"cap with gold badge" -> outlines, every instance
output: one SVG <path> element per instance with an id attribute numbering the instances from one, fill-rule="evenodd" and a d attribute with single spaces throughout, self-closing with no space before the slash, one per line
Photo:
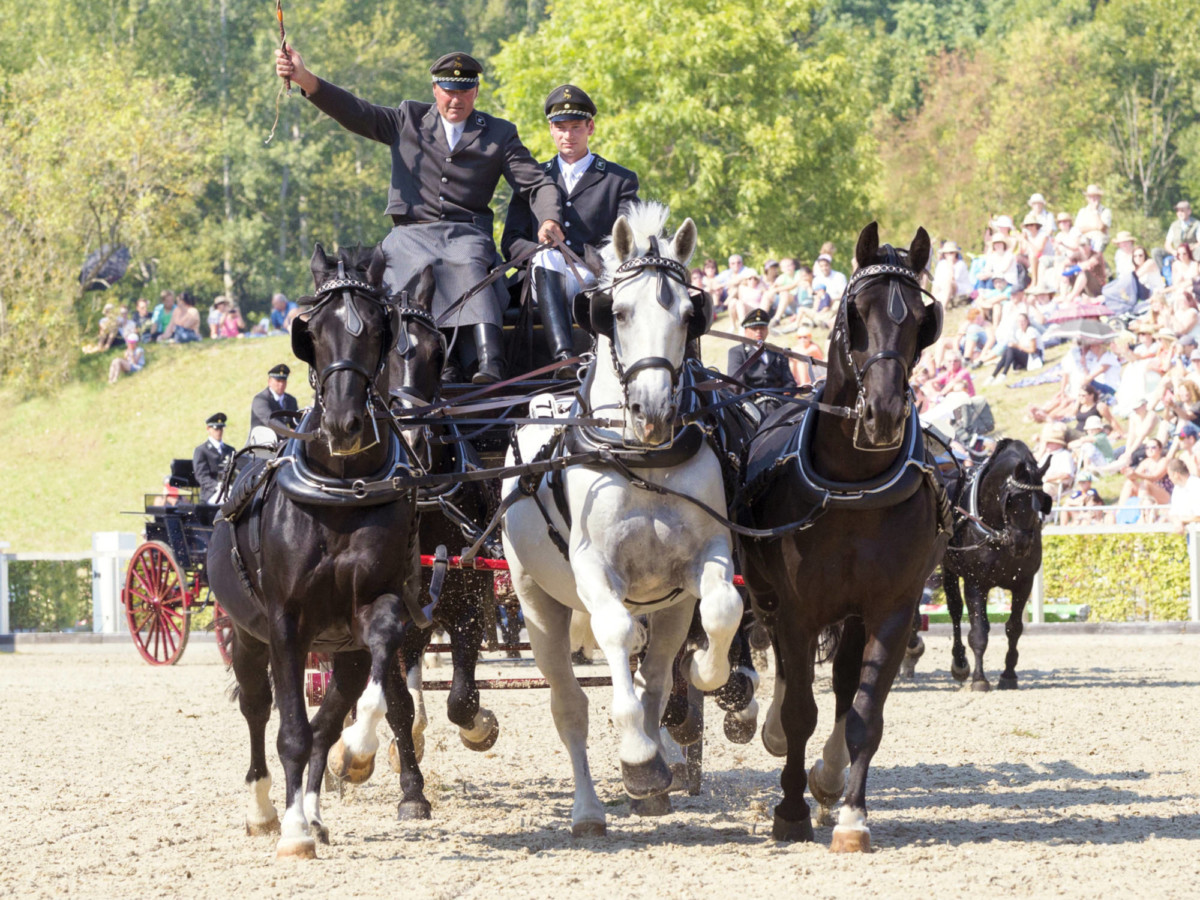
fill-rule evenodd
<path id="1" fill-rule="evenodd" d="M 544 109 L 547 120 L 551 122 L 574 120 L 591 120 L 596 114 L 598 109 L 587 94 L 579 87 L 569 84 L 564 84 L 551 91 L 546 100 Z"/>
<path id="2" fill-rule="evenodd" d="M 446 90 L 457 91 L 466 91 L 478 86 L 482 68 L 479 62 L 466 53 L 456 52 L 444 55 L 435 61 L 430 68 L 433 83 Z"/>

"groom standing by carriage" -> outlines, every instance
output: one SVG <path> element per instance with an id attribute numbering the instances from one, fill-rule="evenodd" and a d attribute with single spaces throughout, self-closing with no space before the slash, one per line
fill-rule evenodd
<path id="1" fill-rule="evenodd" d="M 636 174 L 589 151 L 597 108 L 589 96 L 575 85 L 565 84 L 553 89 L 545 101 L 544 110 L 558 154 L 540 165 L 556 185 L 563 212 L 567 248 L 582 257 L 589 248 L 594 249 L 611 234 L 618 216 L 626 214 L 638 199 L 638 179 Z M 534 256 L 529 268 L 532 290 L 552 357 L 560 362 L 573 356 L 570 303 L 575 294 L 595 281 L 594 273 L 580 265 L 570 266 L 559 249 L 545 249 Z M 536 248 L 538 222 L 526 198 L 514 195 L 507 214 L 501 245 L 507 259 Z M 555 374 L 559 379 L 575 376 L 575 366 L 562 366 Z"/>
<path id="2" fill-rule="evenodd" d="M 537 241 L 564 240 L 557 187 L 532 158 L 511 122 L 475 110 L 481 65 L 466 53 L 451 53 L 440 58 L 430 66 L 434 103 L 404 100 L 396 107 L 373 105 L 314 75 L 293 47 L 276 51 L 276 74 L 295 83 L 314 105 L 349 131 L 391 146 L 392 170 L 386 211 L 395 225 L 382 244 L 389 260 L 384 282 L 392 293 L 414 289 L 424 267 L 433 264 L 435 280 L 434 316 L 443 316 L 460 296 L 484 279 L 497 256 L 492 236 L 492 212 L 489 205 L 501 175 L 535 214 Z M 445 326 L 466 326 L 455 342 L 457 358 L 448 363 L 444 380 L 460 380 L 455 361 L 465 369 L 477 361 L 474 383 L 494 383 L 503 376 L 502 312 L 509 299 L 500 280 L 458 306 Z"/>

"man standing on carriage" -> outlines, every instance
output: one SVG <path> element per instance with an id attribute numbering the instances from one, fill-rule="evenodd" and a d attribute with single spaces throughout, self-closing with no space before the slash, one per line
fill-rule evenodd
<path id="1" fill-rule="evenodd" d="M 489 205 L 501 175 L 536 215 L 538 241 L 564 240 L 557 189 L 520 140 L 515 124 L 475 110 L 481 65 L 466 53 L 448 53 L 430 66 L 434 104 L 406 99 L 395 107 L 373 105 L 314 75 L 293 47 L 276 51 L 276 74 L 294 82 L 316 107 L 352 132 L 391 146 L 392 170 L 386 211 L 395 225 L 382 244 L 389 261 L 384 283 L 392 293 L 414 289 L 424 267 L 433 264 L 436 288 L 433 315 L 443 316 L 465 292 L 483 280 L 498 257 L 492 237 L 493 215 Z M 459 369 L 478 362 L 474 383 L 496 383 L 503 375 L 502 313 L 508 297 L 499 280 L 455 308 L 445 325 L 463 328 L 455 343 L 457 359 L 449 361 L 442 380 L 459 380 Z"/>
<path id="2" fill-rule="evenodd" d="M 233 447 L 223 442 L 224 431 L 227 420 L 225 413 L 217 412 L 206 419 L 207 433 L 207 440 L 195 449 L 193 456 L 193 473 L 199 485 L 199 502 L 207 504 L 218 504 L 224 499 L 220 494 L 221 481 L 224 476 L 225 469 L 234 453 Z"/>
<path id="3" fill-rule="evenodd" d="M 276 433 L 270 428 L 271 414 L 277 411 L 298 411 L 298 404 L 295 398 L 286 391 L 290 368 L 282 363 L 271 368 L 268 373 L 268 386 L 254 396 L 252 403 L 248 444 L 274 444 L 277 439 Z"/>
<path id="4" fill-rule="evenodd" d="M 544 109 L 558 154 L 541 166 L 556 185 L 564 215 L 567 248 L 582 257 L 612 233 L 615 222 L 638 198 L 638 178 L 634 172 L 604 159 L 589 150 L 589 140 L 594 131 L 595 104 L 583 90 L 568 83 L 555 88 L 546 99 Z M 562 361 L 573 356 L 570 303 L 576 293 L 595 281 L 595 273 L 580 265 L 571 266 L 558 249 L 544 249 L 531 261 L 532 294 L 553 359 Z M 508 209 L 501 245 L 508 260 L 533 249 L 538 241 L 537 221 L 526 199 L 515 195 Z M 574 377 L 575 366 L 563 366 L 555 373 L 558 378 Z"/>

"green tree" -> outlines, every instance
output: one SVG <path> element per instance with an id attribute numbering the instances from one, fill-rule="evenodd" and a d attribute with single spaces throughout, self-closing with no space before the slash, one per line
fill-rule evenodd
<path id="1" fill-rule="evenodd" d="M 541 107 L 550 87 L 569 80 L 585 88 L 599 105 L 595 150 L 639 173 L 643 197 L 669 203 L 677 217 L 692 216 L 699 225 L 703 252 L 712 256 L 732 251 L 814 254 L 824 239 L 850 239 L 863 224 L 873 156 L 867 126 L 872 109 L 857 90 L 852 61 L 844 56 L 802 50 L 795 38 L 808 34 L 816 4 L 810 0 L 655 0 L 601 5 L 558 4 L 534 35 L 521 35 L 507 43 L 494 62 L 504 108 L 539 159 L 548 157 L 552 149 Z"/>

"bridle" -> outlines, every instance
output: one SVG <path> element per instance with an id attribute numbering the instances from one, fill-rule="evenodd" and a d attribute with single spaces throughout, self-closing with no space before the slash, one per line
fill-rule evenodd
<path id="1" fill-rule="evenodd" d="M 371 303 L 382 309 L 390 320 L 398 308 L 388 301 L 385 291 L 346 274 L 344 261 L 339 260 L 337 274 L 322 284 L 312 298 L 303 298 L 298 302 L 305 308 L 305 315 L 308 319 L 338 299 L 342 301 L 346 314 L 346 331 L 353 337 L 361 336 L 365 328 L 365 322 L 357 305 L 359 300 Z M 316 405 L 323 411 L 325 387 L 330 377 L 339 372 L 348 371 L 363 377 L 367 388 L 366 412 L 374 431 L 373 441 L 350 453 L 329 450 L 334 456 L 345 456 L 363 452 L 379 444 L 380 436 L 377 418 L 377 407 L 387 408 L 376 388 L 376 383 L 386 367 L 391 345 L 390 337 L 380 342 L 380 353 L 373 372 L 359 361 L 345 357 L 337 358 L 318 372 L 310 364 L 309 371 L 309 382 L 314 391 Z"/>
<path id="2" fill-rule="evenodd" d="M 408 324 L 415 323 L 432 334 L 439 341 L 444 362 L 448 354 L 447 340 L 445 335 L 438 327 L 435 319 L 428 311 L 408 305 L 409 299 L 408 292 L 404 291 L 398 295 L 398 305 L 395 309 L 398 318 L 397 337 L 394 348 L 400 358 L 407 359 L 416 351 L 417 346 L 408 331 Z M 389 389 L 389 396 L 407 404 L 411 408 L 427 407 L 438 402 L 441 384 L 440 378 L 435 380 L 434 395 L 428 398 L 405 386 L 396 387 Z M 433 467 L 432 429 L 428 424 L 415 428 L 419 444 L 423 446 L 424 458 L 421 462 L 423 470 L 428 471 Z"/>
<path id="3" fill-rule="evenodd" d="M 919 343 L 913 358 L 909 359 L 896 350 L 888 349 L 874 353 L 859 367 L 850 348 L 851 339 L 849 317 L 849 309 L 858 293 L 868 285 L 884 280 L 888 282 L 887 312 L 889 319 L 897 325 L 902 324 L 911 312 L 904 300 L 902 287 L 910 287 L 932 298 L 931 294 L 920 286 L 917 275 L 909 267 L 899 264 L 899 256 L 894 248 L 886 244 L 888 263 L 867 266 L 858 270 L 852 275 L 840 304 L 830 342 L 839 349 L 841 361 L 854 378 L 855 390 L 853 446 L 858 450 L 871 451 L 889 451 L 898 449 L 903 440 L 903 434 L 894 442 L 883 446 L 866 443 L 862 432 L 866 403 L 865 375 L 872 365 L 885 360 L 897 360 L 903 368 L 905 391 L 904 420 L 909 418 L 913 400 L 908 377 L 919 358 L 922 348 Z"/>
<path id="4" fill-rule="evenodd" d="M 986 464 L 979 468 L 966 489 L 968 495 L 967 510 L 959 508 L 959 512 L 964 513 L 970 523 L 974 524 L 983 535 L 982 539 L 973 544 L 962 546 L 952 546 L 947 548 L 959 552 L 978 549 L 984 547 L 1002 548 L 1016 543 L 1014 533 L 1020 530 L 1009 520 L 1008 505 L 1009 501 L 1014 495 L 1043 492 L 1044 486 L 1043 482 L 1034 483 L 1021 481 L 1011 474 L 1007 476 L 1002 486 L 998 500 L 1001 518 L 1001 528 L 997 530 L 988 525 L 978 513 L 978 492 L 986 475 L 990 472 L 992 459 Z"/>

